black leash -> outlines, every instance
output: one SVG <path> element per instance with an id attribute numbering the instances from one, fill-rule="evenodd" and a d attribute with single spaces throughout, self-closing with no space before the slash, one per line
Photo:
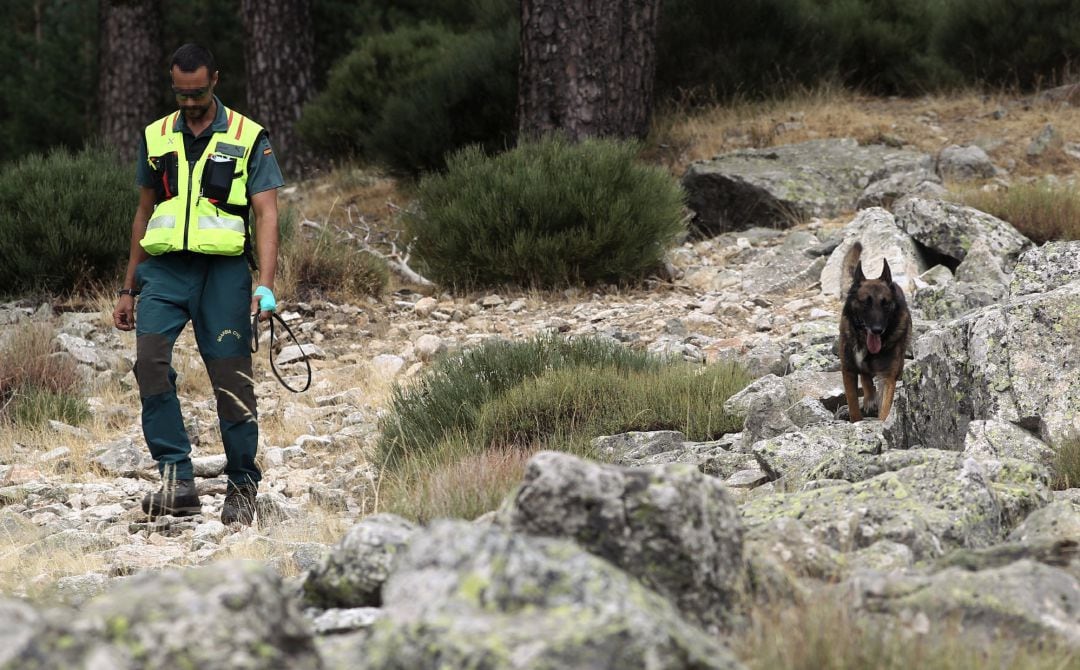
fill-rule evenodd
<path id="1" fill-rule="evenodd" d="M 312 380 L 312 373 L 310 361 L 306 352 L 284 320 L 275 312 L 270 312 L 270 319 L 268 319 L 270 330 L 270 338 L 268 350 L 271 369 L 278 381 L 288 390 L 295 393 L 299 393 L 308 389 Z M 295 389 L 288 385 L 277 370 L 274 361 L 273 349 L 275 340 L 275 320 L 284 328 L 289 337 L 300 348 L 307 371 L 307 380 L 302 389 Z M 257 353 L 259 349 L 258 312 L 252 316 L 252 340 L 251 349 L 252 353 Z"/>

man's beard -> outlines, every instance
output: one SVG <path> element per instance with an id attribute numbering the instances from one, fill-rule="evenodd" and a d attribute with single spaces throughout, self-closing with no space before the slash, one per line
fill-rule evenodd
<path id="1" fill-rule="evenodd" d="M 185 118 L 196 121 L 203 119 L 209 110 L 211 103 L 207 103 L 206 105 L 201 106 L 187 107 L 183 108 Z"/>

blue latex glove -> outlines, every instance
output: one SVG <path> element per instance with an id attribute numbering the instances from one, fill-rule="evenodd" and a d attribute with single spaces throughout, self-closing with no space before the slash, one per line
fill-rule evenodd
<path id="1" fill-rule="evenodd" d="M 259 308 L 263 311 L 273 312 L 276 308 L 276 300 L 271 289 L 261 285 L 255 289 L 253 295 L 261 297 L 260 298 Z"/>

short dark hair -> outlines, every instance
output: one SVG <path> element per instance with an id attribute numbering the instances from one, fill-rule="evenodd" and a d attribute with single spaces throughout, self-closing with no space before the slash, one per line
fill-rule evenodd
<path id="1" fill-rule="evenodd" d="M 173 67 L 178 67 L 183 72 L 191 73 L 204 66 L 208 68 L 208 74 L 212 77 L 217 70 L 214 57 L 210 50 L 200 45 L 193 43 L 187 43 L 178 48 L 174 53 L 170 65 L 170 72 Z"/>

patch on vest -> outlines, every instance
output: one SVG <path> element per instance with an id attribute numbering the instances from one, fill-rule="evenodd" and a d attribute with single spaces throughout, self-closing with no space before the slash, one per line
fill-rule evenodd
<path id="1" fill-rule="evenodd" d="M 223 142 L 218 142 L 216 146 L 216 151 L 221 154 L 240 158 L 244 157 L 246 150 L 243 146 L 231 144 Z"/>

